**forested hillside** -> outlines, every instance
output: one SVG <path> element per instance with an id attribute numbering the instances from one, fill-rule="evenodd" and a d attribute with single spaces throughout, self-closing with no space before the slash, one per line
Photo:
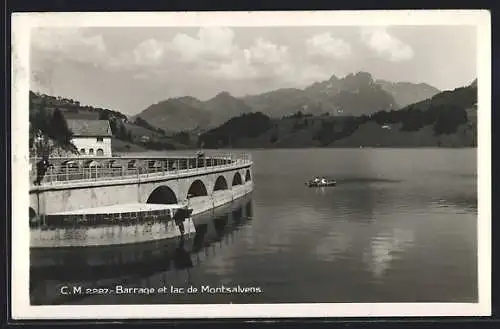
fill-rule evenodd
<path id="1" fill-rule="evenodd" d="M 199 141 L 209 148 L 226 147 L 264 147 L 268 148 L 275 147 L 396 147 L 442 146 L 459 147 L 477 146 L 477 87 L 473 84 L 466 87 L 440 93 L 426 100 L 415 103 L 398 110 L 391 109 L 379 111 L 370 115 L 348 116 L 315 115 L 299 112 L 276 120 L 262 113 L 246 114 L 230 120 L 224 124 L 201 135 Z"/>

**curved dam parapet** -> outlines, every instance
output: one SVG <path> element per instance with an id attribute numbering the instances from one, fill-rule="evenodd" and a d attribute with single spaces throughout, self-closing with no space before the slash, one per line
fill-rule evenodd
<path id="1" fill-rule="evenodd" d="M 189 209 L 192 215 L 198 215 L 230 203 L 252 192 L 253 188 L 252 160 L 248 157 L 232 157 L 224 156 L 207 158 L 198 156 L 185 158 L 159 157 L 129 158 L 62 158 L 50 159 L 51 165 L 39 184 L 33 184 L 30 188 L 30 227 L 32 248 L 77 247 L 134 243 L 172 238 L 183 234 L 172 220 L 175 212 L 167 214 L 161 211 L 162 206 L 179 209 L 184 208 Z M 150 205 L 144 212 L 136 210 L 115 211 L 121 204 L 125 210 L 131 206 Z M 194 227 L 187 217 L 183 224 L 189 234 L 194 233 Z M 154 206 L 158 208 L 153 212 L 150 208 Z M 112 214 L 107 209 L 115 209 Z"/>

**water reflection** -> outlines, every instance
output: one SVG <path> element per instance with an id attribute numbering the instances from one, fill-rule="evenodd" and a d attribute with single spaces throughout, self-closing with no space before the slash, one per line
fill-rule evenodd
<path id="1" fill-rule="evenodd" d="M 475 281 L 477 268 L 475 249 L 477 203 L 475 177 L 447 176 L 443 177 L 429 170 L 434 159 L 446 158 L 446 154 L 437 152 L 426 162 L 407 162 L 396 158 L 397 152 L 389 157 L 378 156 L 374 158 L 346 153 L 343 158 L 336 149 L 327 156 L 328 151 L 318 151 L 310 164 L 302 163 L 303 156 L 294 158 L 298 165 L 284 168 L 276 177 L 267 172 L 255 171 L 256 181 L 263 182 L 257 185 L 256 209 L 267 220 L 254 222 L 255 234 L 248 238 L 248 255 L 259 255 L 259 263 L 272 265 L 274 273 L 263 269 L 259 271 L 259 282 L 265 281 L 267 285 L 280 287 L 282 281 L 277 278 L 278 273 L 292 273 L 285 290 L 276 288 L 277 301 L 306 301 L 309 295 L 312 302 L 434 301 L 462 301 L 477 298 Z M 337 186 L 329 188 L 305 188 L 302 182 L 317 172 L 337 178 Z M 268 162 L 282 163 L 277 157 L 267 153 L 265 159 L 253 156 L 259 170 L 261 161 L 268 167 Z M 282 261 L 286 254 L 290 257 L 290 262 Z M 304 292 L 300 287 L 309 279 Z M 432 279 L 426 279 L 427 273 L 433 273 Z M 446 166 L 452 159 L 439 164 Z M 235 267 L 242 266 L 242 261 L 236 263 Z"/>
<path id="2" fill-rule="evenodd" d="M 396 254 L 405 252 L 405 249 L 411 246 L 414 239 L 413 231 L 398 228 L 394 228 L 390 234 L 382 234 L 373 238 L 369 248 L 364 252 L 363 259 L 367 264 L 369 269 L 375 278 L 377 279 L 381 278 L 390 267 L 393 260 L 397 258 Z"/>
<path id="3" fill-rule="evenodd" d="M 474 151 L 422 150 L 323 150 L 306 150 L 257 151 L 253 152 L 255 187 L 251 202 L 204 214 L 195 221 L 197 234 L 182 244 L 177 240 L 172 244 L 161 242 L 145 247 L 122 247 L 108 251 L 101 248 L 97 255 L 90 249 L 71 255 L 31 256 L 37 266 L 32 284 L 35 298 L 39 303 L 122 304 L 218 303 L 371 302 L 477 302 L 477 193 Z M 65 283 L 98 286 L 116 285 L 121 283 L 136 286 L 234 285 L 261 286 L 263 294 L 206 294 L 182 296 L 155 295 L 95 296 L 76 300 L 60 295 L 57 287 Z M 304 181 L 316 175 L 330 176 L 338 180 L 337 187 L 318 189 L 305 188 Z"/>
<path id="4" fill-rule="evenodd" d="M 191 282 L 191 270 L 202 262 L 200 255 L 206 260 L 216 254 L 216 244 L 225 238 L 226 244 L 234 240 L 235 232 L 242 226 L 248 223 L 252 215 L 252 203 L 251 196 L 246 196 L 226 205 L 197 216 L 193 218 L 197 230 L 196 235 L 186 238 L 181 238 L 132 245 L 128 244 L 119 246 L 79 248 L 61 248 L 48 250 L 38 249 L 31 250 L 30 255 L 31 262 L 30 271 L 30 296 L 32 305 L 62 304 L 75 302 L 80 299 L 90 297 L 79 293 L 68 295 L 61 293 L 61 288 L 65 286 L 69 287 L 96 288 L 107 288 L 111 289 L 117 285 L 130 283 L 139 284 L 145 287 L 151 286 L 159 275 L 159 281 L 163 283 L 167 282 L 167 272 L 183 272 L 187 279 L 187 283 Z"/>

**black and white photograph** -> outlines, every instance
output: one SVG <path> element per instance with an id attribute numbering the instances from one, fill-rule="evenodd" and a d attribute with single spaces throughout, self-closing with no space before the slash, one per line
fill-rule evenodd
<path id="1" fill-rule="evenodd" d="M 490 168 L 491 66 L 490 13 L 481 10 L 405 11 L 243 12 L 16 13 L 12 17 L 12 309 L 14 319 L 65 319 L 426 316 L 482 316 L 491 314 L 491 185 Z"/>

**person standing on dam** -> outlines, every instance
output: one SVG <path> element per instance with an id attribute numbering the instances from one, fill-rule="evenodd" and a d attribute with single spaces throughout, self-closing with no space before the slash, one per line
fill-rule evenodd
<path id="1" fill-rule="evenodd" d="M 37 176 L 35 181 L 34 182 L 35 185 L 40 185 L 45 175 L 48 168 L 52 166 L 49 162 L 48 160 L 48 156 L 44 155 L 40 161 L 38 162 L 37 163 Z"/>

